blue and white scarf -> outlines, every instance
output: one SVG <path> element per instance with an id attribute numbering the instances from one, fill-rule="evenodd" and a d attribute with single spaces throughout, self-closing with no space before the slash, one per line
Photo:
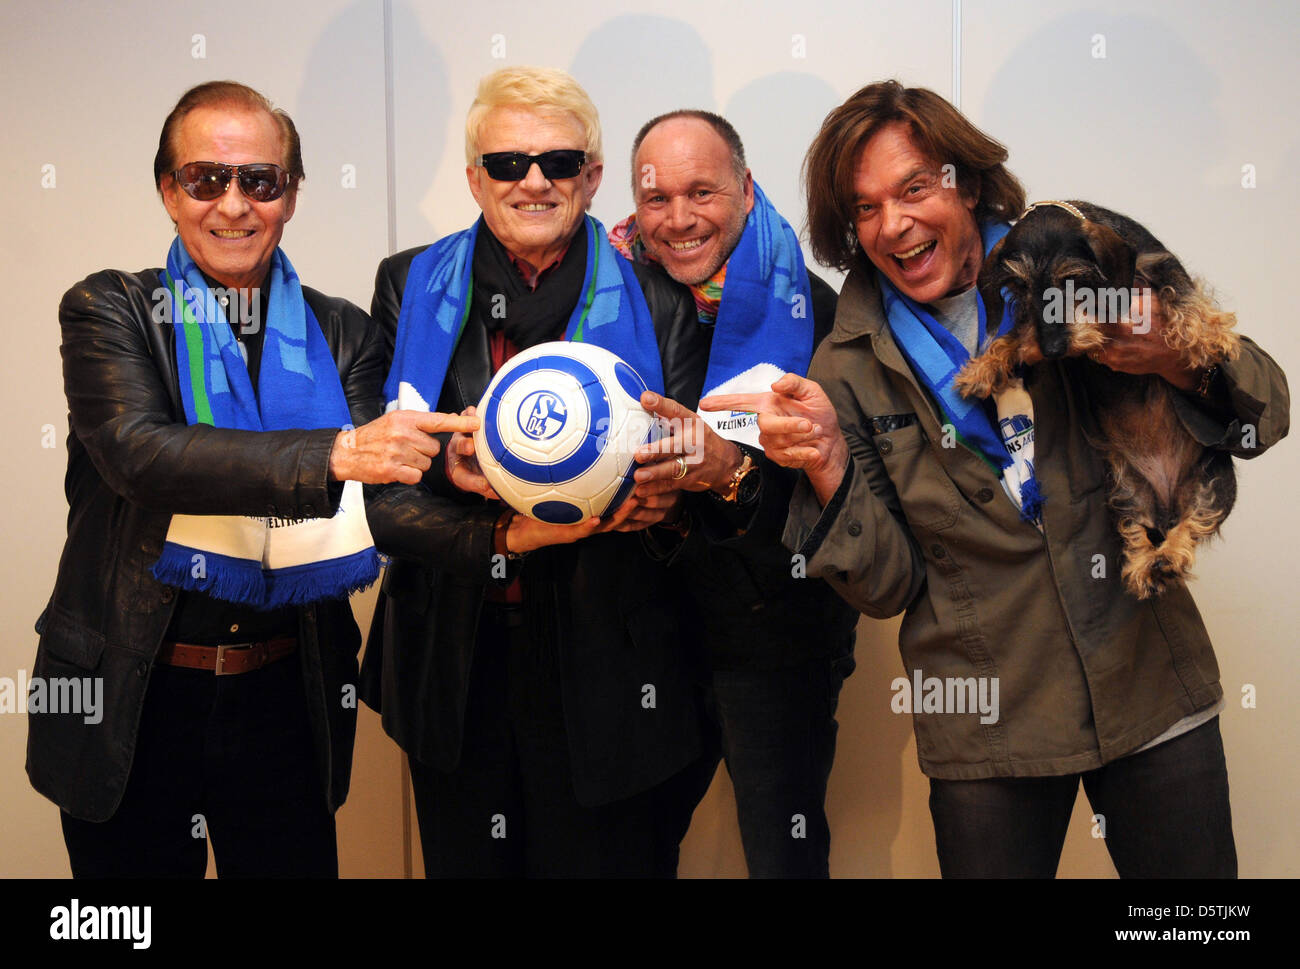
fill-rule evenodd
<path id="1" fill-rule="evenodd" d="M 350 413 L 335 362 L 315 316 L 304 299 L 299 278 L 280 248 L 273 253 L 258 388 L 255 394 L 246 364 L 228 320 L 179 236 L 168 253 L 165 280 L 172 316 L 179 385 L 187 423 L 254 431 L 350 427 Z M 292 520 L 238 516 L 176 514 L 172 518 L 161 557 L 152 569 L 159 582 L 266 610 L 330 598 L 341 598 L 376 581 L 381 563 L 367 526 L 361 484 L 348 480 L 334 518 Z"/>
<path id="2" fill-rule="evenodd" d="M 954 386 L 955 377 L 970 358 L 969 350 L 923 306 L 898 291 L 882 272 L 876 271 L 882 290 L 883 305 L 893 336 L 916 376 L 938 404 L 960 442 L 992 467 L 1026 522 L 1040 523 L 1043 498 L 1033 469 L 1033 405 L 1019 378 L 994 398 L 999 420 L 996 427 L 988 414 L 982 400 L 964 398 Z M 987 335 L 986 309 L 977 294 L 978 322 L 977 350 L 985 348 L 988 342 L 1009 332 L 1014 324 L 1011 300 L 1005 302 L 1003 315 L 994 332 Z M 1011 229 L 1007 223 L 991 223 L 980 226 L 985 255 Z"/>
<path id="3" fill-rule="evenodd" d="M 814 330 L 810 286 L 797 235 L 755 182 L 754 203 L 736 247 L 728 258 L 701 398 L 721 394 L 766 392 L 786 371 L 805 376 L 812 357 Z M 758 448 L 757 414 L 739 411 L 700 412 L 699 416 L 722 437 Z M 620 250 L 631 257 L 653 262 L 640 240 L 633 241 L 638 231 L 630 218 L 615 228 L 622 233 Z"/>
<path id="4" fill-rule="evenodd" d="M 436 407 L 450 362 L 471 310 L 473 256 L 477 235 L 484 223 L 481 217 L 469 228 L 442 238 L 412 260 L 405 284 L 392 365 L 384 387 L 387 409 L 430 411 Z M 630 263 L 619 257 L 609 244 L 603 225 L 587 214 L 585 274 L 580 297 L 565 328 L 564 339 L 595 344 L 616 353 L 640 375 L 650 389 L 663 393 L 662 367 L 650 312 Z"/>
<path id="5" fill-rule="evenodd" d="M 754 183 L 754 203 L 737 246 L 728 259 L 727 270 L 712 341 L 702 397 L 736 393 L 766 392 L 786 371 L 805 376 L 812 356 L 814 331 L 810 286 L 797 235 Z M 757 415 L 723 412 L 700 412 L 705 420 L 721 437 L 758 447 Z"/>

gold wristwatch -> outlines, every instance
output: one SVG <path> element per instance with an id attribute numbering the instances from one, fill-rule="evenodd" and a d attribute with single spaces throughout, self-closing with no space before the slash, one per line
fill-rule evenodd
<path id="1" fill-rule="evenodd" d="M 730 503 L 735 503 L 752 499 L 759 480 L 758 468 L 747 452 L 742 451 L 742 460 L 739 466 L 732 474 L 723 490 L 715 493 L 724 501 Z"/>

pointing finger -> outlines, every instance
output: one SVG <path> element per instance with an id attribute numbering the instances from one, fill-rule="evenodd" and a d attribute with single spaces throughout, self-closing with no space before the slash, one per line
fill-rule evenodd
<path id="1" fill-rule="evenodd" d="M 448 431 L 469 434 L 477 430 L 480 425 L 480 419 L 474 416 L 465 416 L 445 414 L 438 412 L 420 413 L 413 423 L 417 428 L 428 433 L 444 432 Z"/>
<path id="2" fill-rule="evenodd" d="M 772 403 L 771 394 L 763 393 L 752 393 L 748 394 L 734 394 L 712 395 L 701 400 L 700 409 L 706 411 L 736 410 L 755 413 L 770 409 Z"/>
<path id="3" fill-rule="evenodd" d="M 669 419 L 688 419 L 696 415 L 675 400 L 651 391 L 644 391 L 640 398 L 641 406 L 647 411 Z"/>
<path id="4" fill-rule="evenodd" d="M 805 400 L 817 393 L 821 388 L 815 382 L 799 376 L 793 373 L 787 373 L 772 384 L 772 388 L 775 393 L 798 400 Z"/>

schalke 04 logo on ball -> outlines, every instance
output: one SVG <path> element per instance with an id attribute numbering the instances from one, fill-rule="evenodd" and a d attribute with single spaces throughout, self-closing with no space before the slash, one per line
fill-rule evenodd
<path id="1" fill-rule="evenodd" d="M 555 436 L 564 427 L 567 411 L 564 402 L 554 393 L 548 390 L 538 390 L 527 395 L 521 403 L 518 412 L 518 425 L 525 435 L 534 440 L 545 440 Z"/>

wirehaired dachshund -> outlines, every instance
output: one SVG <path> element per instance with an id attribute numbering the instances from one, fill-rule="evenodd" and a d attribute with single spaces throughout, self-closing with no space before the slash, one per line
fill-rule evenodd
<path id="1" fill-rule="evenodd" d="M 1150 326 L 1151 299 L 1142 299 L 1143 313 L 1134 315 L 1132 303 L 1139 289 L 1155 293 L 1163 316 L 1162 337 L 1193 368 L 1203 370 L 1202 393 L 1208 386 L 1216 364 L 1237 358 L 1241 348 L 1233 314 L 1220 309 L 1202 282 L 1191 277 L 1180 263 L 1150 232 L 1132 219 L 1086 202 L 1036 202 L 986 257 L 977 284 L 990 320 L 1001 320 L 1005 296 L 1012 301 L 1013 327 L 965 365 L 955 381 L 963 396 L 986 398 L 1002 390 L 1020 365 L 1073 356 L 1093 356 L 1107 344 L 1106 325 Z M 1108 468 L 1109 506 L 1123 543 L 1122 582 L 1127 591 L 1142 600 L 1159 594 L 1188 577 L 1198 544 L 1216 534 L 1236 499 L 1236 481 L 1230 454 L 1200 445 L 1181 423 L 1172 401 L 1179 391 L 1156 375 L 1129 375 L 1089 361 L 1081 373 L 1097 429 L 1087 439 L 1104 457 Z"/>

